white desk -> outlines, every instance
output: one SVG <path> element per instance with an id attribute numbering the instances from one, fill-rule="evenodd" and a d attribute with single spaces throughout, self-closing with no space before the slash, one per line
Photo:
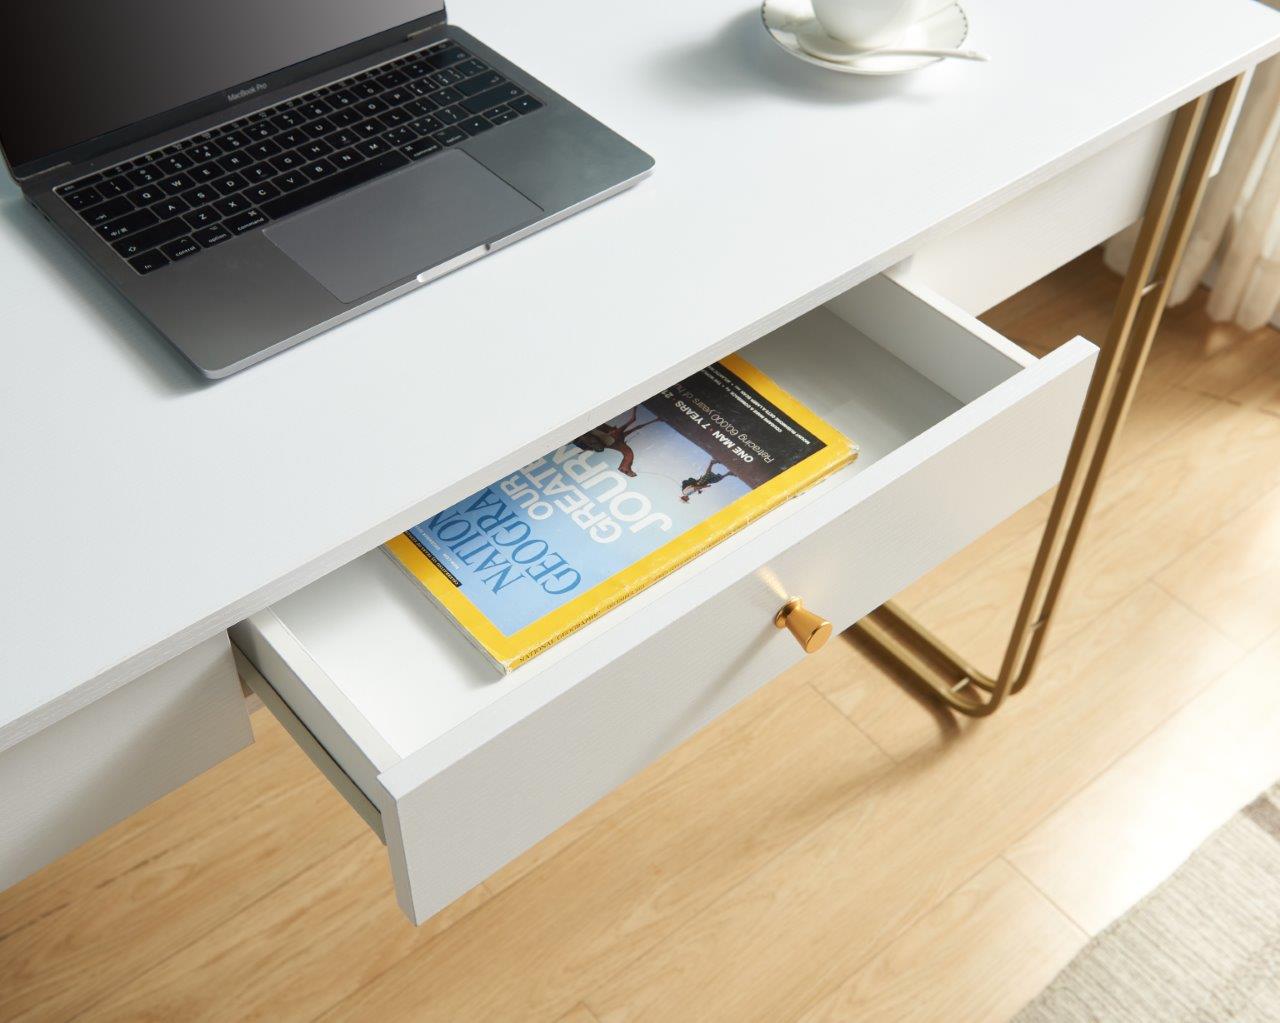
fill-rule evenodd
<path id="1" fill-rule="evenodd" d="M 1252 0 L 1082 0 L 1069 10 L 1011 0 L 968 0 L 974 43 L 994 56 L 987 66 L 950 62 L 902 79 L 841 79 L 789 60 L 763 35 L 755 7 L 725 0 L 691 0 L 672 12 L 606 8 L 592 0 L 457 0 L 450 17 L 649 151 L 658 161 L 653 177 L 625 195 L 234 377 L 211 386 L 197 378 L 5 184 L 0 213 L 0 281 L 8 364 L 0 386 L 0 565 L 0 758 L 195 648 L 364 554 L 398 531 L 676 379 L 755 340 L 914 254 L 923 281 L 963 278 L 967 238 L 989 255 L 1003 238 L 1044 238 L 1043 246 L 1004 253 L 989 290 L 971 279 L 952 296 L 974 309 L 1066 260 L 1133 217 L 1159 148 L 1162 117 L 1280 49 L 1280 17 Z M 879 357 L 891 353 L 916 374 L 904 391 L 924 403 L 903 426 L 887 410 L 864 429 L 886 431 L 885 454 L 921 442 L 884 474 L 904 480 L 950 443 L 1021 413 L 1054 417 L 1041 447 L 1027 447 L 1003 467 L 1024 475 L 995 502 L 917 558 L 887 547 L 885 585 L 925 571 L 998 511 L 1054 481 L 1092 357 L 1085 342 L 1041 366 L 942 303 L 881 283 L 833 308 L 869 347 L 847 372 L 901 372 Z M 830 523 L 826 490 L 609 621 L 610 642 L 650 643 L 678 613 L 649 611 L 660 598 L 691 611 Z M 375 724 L 363 737 L 333 736 L 330 752 L 384 814 L 393 772 L 432 729 L 390 734 Z M 563 693 L 607 664 L 588 638 L 509 687 L 512 700 L 485 694 L 466 715 L 506 705 L 498 732 L 518 726 L 529 680 Z M 847 617 L 892 593 L 831 594 Z M 419 919 L 451 886 L 414 901 L 403 862 L 396 879 Z M 325 601 L 300 594 L 289 607 L 322 624 Z M 794 328 L 800 349 L 831 325 L 811 318 Z M 444 672 L 466 700 L 476 698 L 468 668 Z M 605 20 L 610 47 L 586 47 L 580 37 Z M 244 742 L 243 728 L 227 719 L 217 749 Z M 461 750 L 433 753 L 428 773 L 448 770 Z M 598 790 L 581 790 L 547 818 L 573 811 Z M 947 345 L 961 321 L 963 338 L 934 364 L 930 344 Z M 783 361 L 785 340 L 771 340 L 760 359 Z M 867 498 L 878 485 L 872 458 L 862 468 Z M 356 587 L 372 584 L 358 563 L 344 570 Z M 963 460 L 932 484 L 958 486 Z M 683 718 L 667 745 L 706 719 Z M 863 502 L 845 494 L 840 515 Z"/>

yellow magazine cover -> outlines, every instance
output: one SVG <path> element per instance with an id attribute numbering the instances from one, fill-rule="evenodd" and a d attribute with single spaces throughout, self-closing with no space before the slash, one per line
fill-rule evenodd
<path id="1" fill-rule="evenodd" d="M 703 370 L 441 512 L 388 543 L 385 548 L 501 670 L 510 671 L 856 457 L 856 447 L 746 361 L 734 355 Z"/>

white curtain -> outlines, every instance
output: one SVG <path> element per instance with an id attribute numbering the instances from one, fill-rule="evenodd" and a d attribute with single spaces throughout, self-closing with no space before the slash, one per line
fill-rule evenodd
<path id="1" fill-rule="evenodd" d="M 1270 322 L 1280 306 L 1280 78 L 1280 56 L 1261 65 L 1253 76 L 1219 173 L 1210 180 L 1182 265 L 1170 291 L 1170 305 L 1184 302 L 1202 281 L 1212 284 L 1206 311 L 1215 322 L 1233 322 L 1251 330 Z M 1137 232 L 1137 224 L 1108 241 L 1105 254 L 1108 265 L 1121 274 L 1127 266 Z"/>

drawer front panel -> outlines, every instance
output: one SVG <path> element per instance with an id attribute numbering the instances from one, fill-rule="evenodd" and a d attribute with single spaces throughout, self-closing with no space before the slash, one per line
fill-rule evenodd
<path id="1" fill-rule="evenodd" d="M 221 633 L 0 754 L 0 889 L 11 885 L 251 743 L 252 732 L 226 634 Z"/>
<path id="2" fill-rule="evenodd" d="M 809 529 L 804 522 L 786 522 L 805 537 L 715 596 L 685 609 L 678 590 L 670 595 L 669 626 L 444 767 L 428 755 L 408 758 L 382 775 L 383 819 L 400 901 L 413 920 L 424 920 L 798 660 L 798 644 L 771 624 L 773 614 L 789 595 L 795 595 L 843 629 L 1057 482 L 1092 368 L 1092 346 L 1075 341 L 969 405 L 862 474 L 868 494 L 841 515 Z M 462 727 L 483 733 L 496 727 L 481 714 Z M 798 513 L 821 523 L 824 507 L 817 502 Z"/>
<path id="3" fill-rule="evenodd" d="M 973 314 L 984 311 L 1124 229 L 1141 216 L 1172 116 L 1148 125 L 1075 166 L 1031 188 L 1028 192 L 915 253 L 897 272 L 936 291 Z"/>

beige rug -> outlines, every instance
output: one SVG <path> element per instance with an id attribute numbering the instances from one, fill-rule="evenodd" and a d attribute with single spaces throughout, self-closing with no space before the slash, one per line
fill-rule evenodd
<path id="1" fill-rule="evenodd" d="M 1170 879 L 1087 945 L 1044 991 L 1016 1017 L 1016 1023 L 1265 1023 L 1280 1021 L 1280 787 L 1279 783 L 1239 813 L 1200 847 Z"/>

